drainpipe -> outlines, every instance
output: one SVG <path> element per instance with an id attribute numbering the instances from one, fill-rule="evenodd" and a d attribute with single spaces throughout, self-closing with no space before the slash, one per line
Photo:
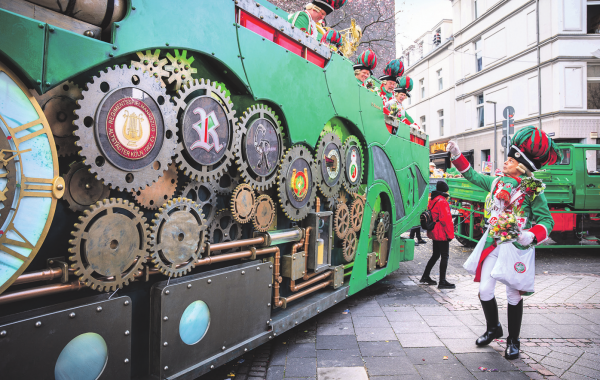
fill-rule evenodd
<path id="1" fill-rule="evenodd" d="M 537 54 L 538 76 L 538 99 L 539 129 L 542 130 L 542 102 L 541 81 L 541 70 L 540 63 L 541 65 L 540 52 L 540 21 L 539 23 L 540 18 L 539 14 L 540 0 L 536 0 L 536 12 L 537 46 Z"/>

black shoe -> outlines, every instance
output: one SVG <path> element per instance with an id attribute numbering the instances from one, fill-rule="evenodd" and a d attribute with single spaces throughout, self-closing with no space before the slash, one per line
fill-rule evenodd
<path id="1" fill-rule="evenodd" d="M 420 280 L 421 283 L 425 283 L 429 285 L 437 285 L 437 283 L 436 281 L 432 279 L 428 276 L 427 277 L 423 276 Z"/>
<path id="2" fill-rule="evenodd" d="M 485 333 L 476 340 L 476 346 L 485 346 L 490 344 L 494 339 L 501 338 L 503 335 L 502 325 L 499 321 L 498 314 L 498 310 L 497 303 L 495 297 L 491 300 L 487 301 L 480 300 L 484 313 L 486 319 L 487 329 Z"/>
<path id="3" fill-rule="evenodd" d="M 419 246 L 420 243 L 419 242 L 415 242 L 415 246 Z"/>
<path id="4" fill-rule="evenodd" d="M 444 279 L 445 280 L 440 280 L 438 287 L 438 289 L 454 289 L 456 288 L 455 284 L 452 284 L 447 281 Z"/>
<path id="5" fill-rule="evenodd" d="M 423 240 L 418 240 L 418 244 L 426 244 L 427 242 Z"/>
<path id="6" fill-rule="evenodd" d="M 517 305 L 512 305 L 508 304 L 507 312 L 508 320 L 508 325 L 509 335 L 507 339 L 507 346 L 505 352 L 505 358 L 510 361 L 519 357 L 520 347 L 520 343 L 519 338 L 523 312 L 523 302 L 522 298 Z"/>
<path id="7" fill-rule="evenodd" d="M 511 336 L 507 337 L 507 346 L 505 352 L 505 358 L 508 360 L 513 360 L 519 358 L 520 354 L 520 342 L 518 338 L 513 338 Z"/>

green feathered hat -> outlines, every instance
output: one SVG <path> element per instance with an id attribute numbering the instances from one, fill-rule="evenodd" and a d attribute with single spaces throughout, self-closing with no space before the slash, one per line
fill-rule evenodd
<path id="1" fill-rule="evenodd" d="M 373 72 L 377 65 L 377 58 L 375 53 L 371 49 L 367 49 L 360 55 L 356 58 L 356 64 L 352 66 L 356 70 L 369 70 L 372 76 Z"/>
<path id="2" fill-rule="evenodd" d="M 321 9 L 325 11 L 327 15 L 328 15 L 335 10 L 339 9 L 340 8 L 345 4 L 347 0 L 313 0 L 312 3 L 313 4 L 317 6 Z"/>
<path id="3" fill-rule="evenodd" d="M 508 156 L 513 158 L 533 172 L 540 169 L 543 165 L 552 165 L 562 160 L 562 155 L 556 144 L 544 131 L 532 126 L 528 126 L 518 130 L 511 140 L 511 145 Z"/>
<path id="4" fill-rule="evenodd" d="M 396 59 L 389 61 L 383 72 L 383 76 L 379 77 L 379 80 L 383 81 L 384 80 L 390 80 L 395 81 L 398 77 L 403 75 L 404 71 L 404 67 L 402 61 Z"/>
<path id="5" fill-rule="evenodd" d="M 400 78 L 395 79 L 398 85 L 394 90 L 394 92 L 399 93 L 405 93 L 409 98 L 410 96 L 409 92 L 412 90 L 413 86 L 413 79 L 407 76 L 404 76 Z"/>

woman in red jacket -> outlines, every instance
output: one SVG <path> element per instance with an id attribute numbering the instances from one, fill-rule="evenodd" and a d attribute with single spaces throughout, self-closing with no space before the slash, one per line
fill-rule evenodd
<path id="1" fill-rule="evenodd" d="M 430 278 L 430 272 L 437 261 L 441 256 L 440 266 L 439 289 L 454 289 L 455 285 L 446 281 L 446 273 L 449 255 L 449 243 L 454 237 L 454 227 L 449 205 L 447 199 L 449 196 L 448 192 L 449 188 L 445 182 L 439 181 L 436 185 L 436 191 L 431 192 L 431 199 L 427 208 L 431 210 L 433 221 L 436 222 L 434 229 L 427 232 L 428 237 L 433 241 L 433 252 L 432 256 L 428 262 L 420 282 L 435 286 L 437 282 Z"/>

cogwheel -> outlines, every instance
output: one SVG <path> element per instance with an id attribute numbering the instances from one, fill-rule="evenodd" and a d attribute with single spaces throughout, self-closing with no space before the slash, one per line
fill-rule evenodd
<path id="1" fill-rule="evenodd" d="M 372 235 L 376 232 L 375 231 L 376 226 L 380 219 L 379 214 L 378 212 L 374 211 L 373 211 L 371 216 L 371 220 L 370 225 L 369 234 Z"/>
<path id="2" fill-rule="evenodd" d="M 345 238 L 351 229 L 350 226 L 350 213 L 348 208 L 346 204 L 342 203 L 338 204 L 335 212 L 334 221 L 334 229 L 338 238 L 343 239 Z"/>
<path id="3" fill-rule="evenodd" d="M 87 90 L 83 91 L 83 99 L 77 102 L 81 108 L 75 111 L 77 118 L 74 123 L 77 128 L 74 132 L 79 139 L 76 143 L 82 148 L 79 154 L 85 158 L 84 162 L 91 167 L 91 172 L 111 187 L 125 191 L 133 191 L 150 185 L 160 177 L 171 161 L 171 157 L 176 153 L 177 143 L 176 115 L 165 91 L 156 80 L 140 70 L 122 65 L 102 71 L 87 84 Z"/>
<path id="4" fill-rule="evenodd" d="M 389 229 L 391 221 L 390 217 L 390 213 L 386 211 L 382 212 L 379 215 L 384 224 L 385 229 L 386 231 Z"/>
<path id="5" fill-rule="evenodd" d="M 238 240 L 242 235 L 242 225 L 237 222 L 234 218 L 233 215 L 229 209 L 223 209 L 218 212 L 210 226 L 209 241 L 212 244 Z M 226 253 L 233 250 L 225 250 L 218 253 Z"/>
<path id="6" fill-rule="evenodd" d="M 192 180 L 182 191 L 182 197 L 190 199 L 196 203 L 201 209 L 208 226 L 213 220 L 217 210 L 217 195 L 215 189 L 210 182 L 200 183 Z"/>
<path id="7" fill-rule="evenodd" d="M 255 202 L 256 198 L 254 191 L 250 185 L 244 183 L 237 186 L 232 195 L 230 208 L 233 216 L 236 221 L 242 224 L 247 223 L 251 221 L 254 213 Z"/>
<path id="8" fill-rule="evenodd" d="M 150 210 L 155 210 L 160 206 L 167 202 L 167 200 L 173 196 L 177 187 L 177 170 L 175 162 L 168 165 L 168 170 L 165 170 L 163 176 L 158 179 L 155 183 L 143 189 L 133 192 L 136 202 L 143 207 Z"/>
<path id="9" fill-rule="evenodd" d="M 280 204 L 286 215 L 291 221 L 298 221 L 304 219 L 313 208 L 316 197 L 316 185 L 314 173 L 317 169 L 309 149 L 301 145 L 294 145 L 285 154 L 279 169 L 278 178 L 278 189 Z"/>
<path id="10" fill-rule="evenodd" d="M 253 216 L 253 224 L 256 230 L 260 232 L 266 232 L 270 228 L 274 221 L 276 213 L 276 207 L 274 202 L 269 195 L 263 194 L 256 199 Z"/>
<path id="11" fill-rule="evenodd" d="M 171 73 L 168 79 L 168 84 L 174 84 L 174 90 L 179 90 L 184 84 L 188 84 L 192 79 L 192 74 L 197 74 L 197 69 L 191 67 L 191 66 L 195 59 L 192 55 L 187 59 L 187 50 L 182 50 L 181 56 L 178 49 L 175 49 L 175 58 L 169 53 L 166 55 L 171 64 L 163 66 L 165 70 Z"/>
<path id="12" fill-rule="evenodd" d="M 69 248 L 71 265 L 81 282 L 94 289 L 101 291 L 113 291 L 130 283 L 146 262 L 146 252 L 149 247 L 148 226 L 142 212 L 127 200 L 111 198 L 97 203 L 84 211 L 83 216 L 79 217 L 80 222 L 75 225 L 75 229 L 71 234 L 75 237 L 68 242 L 74 247 Z"/>
<path id="13" fill-rule="evenodd" d="M 216 181 L 227 172 L 234 159 L 233 144 L 239 131 L 231 101 L 224 91 L 209 80 L 203 79 L 199 81 L 195 79 L 187 85 L 182 86 L 173 99 L 179 120 L 179 142 L 177 150 L 178 157 L 176 159 L 180 169 L 193 180 L 200 182 Z M 190 97 L 192 93 L 200 92 L 204 95 Z"/>
<path id="14" fill-rule="evenodd" d="M 233 166 L 229 167 L 226 173 L 222 174 L 217 181 L 212 182 L 212 186 L 218 194 L 228 195 L 232 193 L 236 187 L 240 184 L 241 180 L 241 176 L 234 164 Z"/>
<path id="15" fill-rule="evenodd" d="M 240 130 L 236 137 L 234 144 L 236 159 L 241 176 L 257 191 L 266 191 L 275 183 L 277 175 L 277 166 L 281 160 L 285 149 L 283 139 L 283 130 L 278 117 L 270 107 L 260 104 L 247 109 L 242 116 L 239 124 Z"/>
<path id="16" fill-rule="evenodd" d="M 361 228 L 362 224 L 365 206 L 364 200 L 360 197 L 356 197 L 356 199 L 352 202 L 350 214 L 351 216 L 351 224 L 352 228 L 355 232 L 359 232 Z"/>
<path id="17" fill-rule="evenodd" d="M 67 81 L 45 93 L 40 95 L 35 91 L 31 91 L 34 96 L 40 105 L 48 121 L 53 134 L 57 152 L 59 157 L 65 157 L 76 153 L 79 149 L 75 143 L 76 137 L 72 134 L 75 128 L 73 122 L 75 117 L 73 112 L 77 106 L 77 100 L 82 99 L 82 91 L 74 82 Z"/>
<path id="18" fill-rule="evenodd" d="M 97 202 L 109 197 L 110 191 L 109 187 L 104 185 L 101 181 L 97 180 L 94 175 L 90 172 L 88 167 L 82 162 L 74 162 L 70 164 L 68 173 L 64 176 L 65 188 L 63 199 L 67 201 L 70 209 L 77 212 L 81 212 Z"/>
<path id="19" fill-rule="evenodd" d="M 205 243 L 207 225 L 199 205 L 188 199 L 180 197 L 170 200 L 159 209 L 152 222 L 150 238 L 150 250 L 152 261 L 160 272 L 170 277 L 178 277 L 190 273 L 201 254 Z"/>
<path id="20" fill-rule="evenodd" d="M 377 241 L 381 243 L 385 237 L 385 235 L 387 231 L 385 227 L 385 225 L 383 221 L 380 221 L 377 225 L 376 233 Z"/>
<path id="21" fill-rule="evenodd" d="M 342 144 L 338 134 L 334 132 L 330 132 L 321 136 L 317 145 L 316 161 L 317 171 L 315 176 L 317 184 L 322 194 L 327 197 L 333 197 L 338 193 L 342 185 L 342 177 L 344 174 L 343 161 L 341 157 Z"/>
<path id="22" fill-rule="evenodd" d="M 358 190 L 362 182 L 364 173 L 364 162 L 365 158 L 363 152 L 361 144 L 358 138 L 354 136 L 349 136 L 344 142 L 342 150 L 342 155 L 344 162 L 344 175 L 342 176 L 344 188 L 350 193 L 356 193 Z"/>
<path id="23" fill-rule="evenodd" d="M 349 263 L 354 260 L 357 248 L 358 242 L 357 236 L 355 231 L 351 230 L 343 241 L 343 246 L 342 255 L 344 260 Z"/>
<path id="24" fill-rule="evenodd" d="M 139 58 L 139 61 L 132 61 L 131 65 L 139 69 L 143 72 L 148 72 L 152 77 L 156 78 L 161 81 L 161 86 L 164 87 L 166 86 L 164 79 L 161 77 L 168 77 L 172 74 L 168 71 L 164 70 L 164 67 L 168 62 L 166 58 L 160 59 L 159 57 L 160 53 L 160 49 L 156 49 L 154 53 L 150 52 L 152 51 L 147 49 L 145 53 L 139 52 L 136 53 Z"/>

